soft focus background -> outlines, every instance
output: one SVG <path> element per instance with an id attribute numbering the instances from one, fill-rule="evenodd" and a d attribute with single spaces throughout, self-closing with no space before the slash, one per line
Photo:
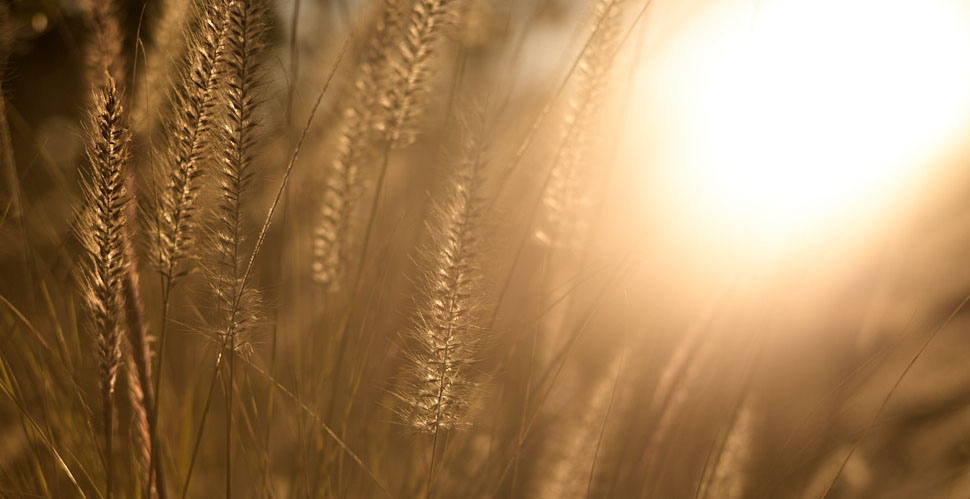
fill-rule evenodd
<path id="1" fill-rule="evenodd" d="M 436 48 L 427 104 L 416 143 L 391 154 L 360 294 L 325 291 L 312 280 L 314 227 L 356 65 L 380 0 L 281 0 L 273 3 L 255 166 L 245 228 L 255 239 L 318 93 L 350 41 L 312 124 L 256 263 L 254 282 L 263 296 L 258 322 L 237 369 L 231 478 L 236 497 L 381 497 L 380 482 L 392 497 L 424 497 L 433 442 L 399 420 L 396 382 L 409 351 L 406 336 L 422 291 L 420 246 L 435 223 L 429 214 L 460 157 L 469 115 L 487 115 L 486 211 L 480 231 L 484 289 L 481 340 L 467 422 L 438 441 L 435 497 L 793 497 L 968 497 L 970 491 L 970 321 L 962 303 L 970 290 L 970 3 L 965 0 L 624 0 L 602 98 L 585 131 L 578 244 L 550 248 L 541 234 L 544 180 L 569 148 L 569 102 L 581 93 L 573 67 L 595 27 L 594 0 L 454 0 L 456 13 Z M 84 151 L 80 122 L 89 91 L 84 72 L 85 4 L 79 0 L 8 0 L 4 7 L 2 88 L 11 145 L 0 196 L 0 497 L 97 497 L 103 481 L 96 374 L 75 283 L 78 244 L 74 237 Z M 212 498 L 225 492 L 225 387 L 213 367 L 219 345 L 204 325 L 213 305 L 197 272 L 179 283 L 173 299 L 160 395 L 159 434 L 170 494 Z M 151 113 L 164 108 L 172 55 L 154 51 L 158 20 L 180 0 L 118 1 L 133 94 Z M 148 260 L 148 236 L 135 239 L 149 333 L 157 334 L 162 315 L 159 279 Z M 143 200 L 152 193 L 152 144 L 163 139 L 160 118 L 133 137 L 132 164 Z M 134 455 L 130 410 L 120 403 L 118 456 Z M 144 497 L 134 461 L 122 466 L 120 497 Z M 374 194 L 377 166 L 361 170 L 366 207 Z M 349 321 L 350 342 L 336 341 L 341 319 Z"/>

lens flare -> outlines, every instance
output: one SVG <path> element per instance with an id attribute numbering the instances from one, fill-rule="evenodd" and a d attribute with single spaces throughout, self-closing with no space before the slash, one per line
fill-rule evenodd
<path id="1" fill-rule="evenodd" d="M 916 2 L 869 0 L 729 0 L 716 3 L 667 40 L 642 77 L 655 79 L 645 85 L 645 113 L 659 110 L 664 148 L 660 166 L 680 205 L 700 230 L 757 244 L 775 246 L 831 227 L 886 202 L 893 192 L 918 178 L 966 126 L 970 105 L 970 9 L 965 1 L 931 0 Z"/>

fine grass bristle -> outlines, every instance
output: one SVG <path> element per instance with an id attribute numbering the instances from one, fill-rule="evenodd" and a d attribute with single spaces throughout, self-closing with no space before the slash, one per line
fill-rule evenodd
<path id="1" fill-rule="evenodd" d="M 105 86 L 98 89 L 87 127 L 87 141 L 86 148 L 90 169 L 84 177 L 83 188 L 84 200 L 78 234 L 85 251 L 81 265 L 85 304 L 89 314 L 90 330 L 94 338 L 97 361 L 100 370 L 107 473 L 107 494 L 110 498 L 113 484 L 112 442 L 115 381 L 121 361 L 121 315 L 123 311 L 123 282 L 127 266 L 123 241 L 127 198 L 124 185 L 124 172 L 128 156 L 128 129 L 123 119 L 123 111 L 118 90 L 110 74 L 105 74 Z"/>
<path id="2" fill-rule="evenodd" d="M 186 22 L 191 12 L 193 0 L 159 0 L 151 3 L 156 7 L 157 20 L 151 30 L 150 45 L 145 52 L 144 63 L 144 76 L 133 92 L 132 113 L 133 130 L 137 136 L 149 137 L 156 129 L 156 124 L 164 115 L 170 118 L 172 110 L 165 100 L 164 92 L 158 91 L 169 86 L 172 79 L 174 70 L 181 61 L 185 52 L 185 39 L 181 36 L 186 28 Z"/>

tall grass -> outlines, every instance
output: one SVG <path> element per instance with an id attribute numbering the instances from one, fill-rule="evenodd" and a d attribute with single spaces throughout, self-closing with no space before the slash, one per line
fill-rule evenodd
<path id="1" fill-rule="evenodd" d="M 757 264 L 754 271 L 725 272 L 718 247 L 699 248 L 680 238 L 683 215 L 653 164 L 667 146 L 638 128 L 637 92 L 655 91 L 650 73 L 685 16 L 706 16 L 674 1 L 656 7 L 648 0 L 547 1 L 387 0 L 316 2 L 257 0 L 167 0 L 160 2 L 0 3 L 0 403 L 0 497 L 450 497 L 696 497 L 946 497 L 969 494 L 964 354 L 961 306 L 940 326 L 938 309 L 952 310 L 953 295 L 930 299 L 940 280 L 921 279 L 920 244 L 898 245 L 905 267 L 876 271 L 870 253 L 835 273 L 820 265 Z M 866 293 L 918 293 L 926 310 L 902 325 L 896 306 L 876 307 Z M 855 341 L 861 323 L 876 341 Z"/>

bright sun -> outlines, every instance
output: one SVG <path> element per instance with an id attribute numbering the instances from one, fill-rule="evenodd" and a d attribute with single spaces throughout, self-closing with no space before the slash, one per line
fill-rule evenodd
<path id="1" fill-rule="evenodd" d="M 673 134 L 663 162 L 668 182 L 678 190 L 693 214 L 732 236 L 775 243 L 810 232 L 877 202 L 912 179 L 963 130 L 970 104 L 970 2 L 953 0 L 718 0 L 663 43 L 663 53 L 642 71 L 653 95 L 645 105 L 660 112 L 664 134 Z"/>

